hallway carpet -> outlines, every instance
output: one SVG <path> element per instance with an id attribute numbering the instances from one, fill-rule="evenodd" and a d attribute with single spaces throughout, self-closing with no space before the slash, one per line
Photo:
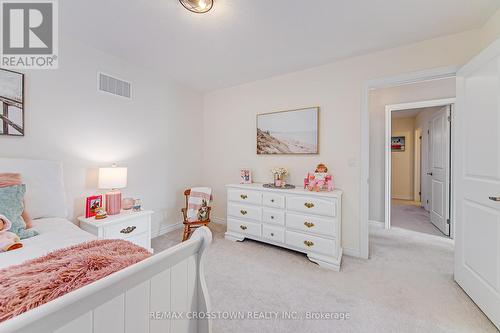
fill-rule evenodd
<path id="1" fill-rule="evenodd" d="M 415 231 L 422 233 L 439 236 L 446 237 L 439 229 L 430 222 L 430 214 L 423 208 L 415 205 L 399 204 L 391 204 L 391 226 L 410 230 Z"/>
<path id="2" fill-rule="evenodd" d="M 327 271 L 308 261 L 305 255 L 299 253 L 249 240 L 237 243 L 223 239 L 224 225 L 211 224 L 215 240 L 207 252 L 205 265 L 207 282 L 213 311 L 242 311 L 247 319 L 213 320 L 213 333 L 312 332 L 463 332 L 498 332 L 493 325 L 453 280 L 453 243 L 448 239 L 396 228 L 387 230 L 371 224 L 370 247 L 371 259 L 365 260 L 344 256 L 341 272 Z M 181 230 L 153 239 L 153 247 L 159 251 L 181 240 Z M 307 312 L 324 313 L 348 313 L 348 319 L 307 319 Z M 248 319 L 248 312 L 256 312 L 251 317 L 277 312 L 278 319 Z M 297 315 L 295 319 L 283 319 L 286 310 Z"/>

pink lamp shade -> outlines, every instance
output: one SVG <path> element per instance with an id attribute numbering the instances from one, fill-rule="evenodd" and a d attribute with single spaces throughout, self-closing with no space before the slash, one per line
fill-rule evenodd
<path id="1" fill-rule="evenodd" d="M 121 192 L 117 190 L 127 186 L 127 168 L 112 166 L 114 167 L 100 168 L 99 171 L 99 182 L 98 187 L 101 189 L 111 189 L 111 191 L 106 194 L 106 211 L 108 215 L 115 215 L 120 213 L 121 209 Z"/>

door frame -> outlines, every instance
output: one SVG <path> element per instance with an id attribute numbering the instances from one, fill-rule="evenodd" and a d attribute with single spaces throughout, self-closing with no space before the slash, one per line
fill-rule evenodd
<path id="1" fill-rule="evenodd" d="M 360 178 L 359 182 L 360 190 L 360 217 L 359 240 L 359 257 L 369 259 L 369 185 L 370 181 L 369 177 L 370 167 L 370 125 L 369 96 L 370 90 L 400 85 L 416 83 L 426 81 L 456 77 L 457 72 L 461 68 L 458 66 L 443 67 L 425 70 L 394 76 L 384 77 L 365 81 L 362 87 L 361 96 L 361 146 L 360 169 Z"/>
<path id="2" fill-rule="evenodd" d="M 449 98 L 445 99 L 440 99 L 406 103 L 396 104 L 386 106 L 385 121 L 385 224 L 385 229 L 391 229 L 391 211 L 392 205 L 391 201 L 392 197 L 392 152 L 391 148 L 392 128 L 392 112 L 406 110 L 450 105 L 454 105 L 456 100 L 455 98 Z M 451 170 L 450 166 L 449 170 Z"/>
<path id="3" fill-rule="evenodd" d="M 414 132 L 414 202 L 418 196 L 418 202 L 421 202 L 421 173 L 422 167 L 421 163 L 422 159 L 422 145 L 421 147 L 422 139 L 422 128 L 416 128 Z"/>

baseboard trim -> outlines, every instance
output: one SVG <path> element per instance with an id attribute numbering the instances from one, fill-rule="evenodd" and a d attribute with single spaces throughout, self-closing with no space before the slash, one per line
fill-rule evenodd
<path id="1" fill-rule="evenodd" d="M 372 224 L 378 225 L 380 224 L 385 225 L 385 222 L 383 221 L 373 220 L 369 220 L 369 223 Z"/>
<path id="2" fill-rule="evenodd" d="M 359 258 L 361 258 L 360 250 L 357 248 L 348 248 L 344 247 L 343 250 L 343 254 L 347 256 Z"/>
<path id="3" fill-rule="evenodd" d="M 395 195 L 391 197 L 393 198 L 392 199 L 398 200 L 413 201 L 413 196 L 401 196 Z"/>
<path id="4" fill-rule="evenodd" d="M 227 224 L 225 218 L 217 217 L 212 217 L 211 220 L 213 223 L 225 225 Z"/>
<path id="5" fill-rule="evenodd" d="M 167 225 L 163 225 L 161 226 L 159 231 L 155 237 L 161 236 L 165 234 L 173 231 L 179 229 L 181 229 L 183 226 L 182 222 L 178 222 L 178 223 Z"/>

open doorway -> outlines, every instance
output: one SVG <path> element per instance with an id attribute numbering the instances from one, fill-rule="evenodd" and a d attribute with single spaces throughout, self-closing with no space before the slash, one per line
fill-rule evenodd
<path id="1" fill-rule="evenodd" d="M 451 209 L 451 116 L 453 110 L 454 101 L 449 99 L 386 106 L 386 228 L 397 227 L 436 236 L 451 237 L 453 228 L 450 217 Z"/>

